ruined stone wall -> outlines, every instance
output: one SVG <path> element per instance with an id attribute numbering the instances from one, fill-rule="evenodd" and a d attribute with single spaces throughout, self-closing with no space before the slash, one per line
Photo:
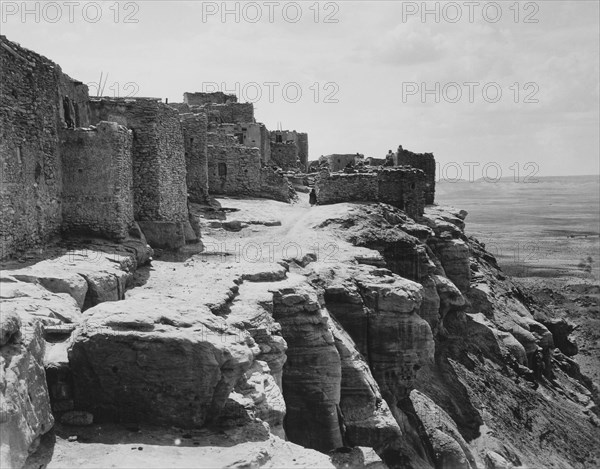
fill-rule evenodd
<path id="1" fill-rule="evenodd" d="M 61 203 L 62 173 L 59 151 L 58 130 L 64 126 L 63 98 L 67 95 L 80 107 L 80 123 L 85 124 L 85 101 L 87 97 L 87 87 L 74 81 L 62 73 L 61 68 L 50 60 L 0 36 L 0 203 L 0 259 L 26 249 L 42 245 L 60 232 L 62 217 Z"/>
<path id="2" fill-rule="evenodd" d="M 116 122 L 133 130 L 133 182 L 135 219 L 141 221 L 184 222 L 188 220 L 185 153 L 182 129 L 177 110 L 153 98 L 92 98 L 90 105 L 92 124 L 103 120 Z"/>
<path id="3" fill-rule="evenodd" d="M 271 140 L 270 146 L 271 148 L 270 163 L 278 166 L 285 170 L 289 170 L 298 169 L 298 148 L 296 144 L 292 143 L 278 143 Z"/>
<path id="4" fill-rule="evenodd" d="M 283 174 L 268 167 L 263 166 L 261 151 L 256 147 L 249 147 L 238 143 L 238 139 L 229 133 L 231 128 L 226 125 L 216 126 L 210 123 L 207 135 L 208 143 L 208 169 L 209 191 L 211 195 L 224 195 L 264 197 L 287 202 L 294 196 L 295 192 Z"/>
<path id="5" fill-rule="evenodd" d="M 233 94 L 226 94 L 222 92 L 214 92 L 210 93 L 198 92 L 184 92 L 184 103 L 191 105 L 219 104 L 238 103 L 237 97 Z"/>
<path id="6" fill-rule="evenodd" d="M 215 144 L 213 138 L 220 142 L 223 138 L 214 133 L 209 133 L 208 158 L 208 169 L 209 191 L 210 195 L 248 195 L 258 193 L 261 185 L 260 151 L 256 148 L 251 148 L 235 143 L 223 144 L 219 143 Z"/>
<path id="7" fill-rule="evenodd" d="M 425 153 L 419 154 L 406 150 L 399 146 L 396 156 L 396 164 L 400 166 L 407 165 L 423 170 L 426 175 L 425 196 L 426 204 L 433 204 L 435 196 L 435 177 L 436 167 L 434 155 L 431 153 Z"/>
<path id="8" fill-rule="evenodd" d="M 184 143 L 187 175 L 186 176 L 187 187 L 190 200 L 194 202 L 203 203 L 208 201 L 209 187 L 208 183 L 207 126 L 207 117 L 205 113 L 197 114 L 181 114 L 181 122 L 184 139 Z"/>
<path id="9" fill-rule="evenodd" d="M 308 166 L 308 159 L 309 155 L 308 150 L 308 133 L 297 133 L 298 141 L 297 140 L 298 147 L 298 155 L 300 159 L 302 171 L 306 171 Z"/>
<path id="10" fill-rule="evenodd" d="M 209 115 L 217 111 L 220 117 L 220 122 L 225 123 L 250 123 L 255 122 L 253 103 L 243 103 L 231 102 L 224 104 L 207 104 L 203 107 Z"/>
<path id="11" fill-rule="evenodd" d="M 192 111 L 189 105 L 185 103 L 168 103 L 168 107 L 169 106 L 179 111 L 180 114 L 183 114 L 192 112 Z"/>
<path id="12" fill-rule="evenodd" d="M 321 172 L 321 176 L 316 185 L 317 198 L 319 205 L 329 204 L 353 201 L 369 201 L 376 202 L 378 199 L 378 181 L 376 173 L 332 173 L 325 177 Z"/>
<path id="13" fill-rule="evenodd" d="M 365 201 L 389 203 L 403 210 L 410 216 L 414 218 L 423 215 L 425 204 L 425 175 L 423 171 L 412 167 L 395 167 L 367 171 L 346 173 L 342 172 L 330 173 L 326 170 L 321 172 L 316 184 L 317 199 L 320 205 L 354 201 Z"/>
<path id="14" fill-rule="evenodd" d="M 384 158 L 379 158 L 369 157 L 365 159 L 365 164 L 371 166 L 382 166 L 386 163 L 386 159 Z"/>
<path id="15" fill-rule="evenodd" d="M 280 172 L 276 171 L 269 167 L 263 167 L 261 170 L 261 179 L 260 196 L 284 202 L 289 202 L 293 198 L 295 198 L 295 191 L 292 186 L 287 177 Z"/>
<path id="16" fill-rule="evenodd" d="M 425 190 L 426 178 L 425 174 L 422 170 L 410 167 L 385 168 L 378 172 L 378 191 L 379 201 L 393 205 L 403 210 L 410 216 L 414 218 L 423 215 L 425 204 Z"/>
<path id="17" fill-rule="evenodd" d="M 134 222 L 133 211 L 132 168 L 131 150 L 133 137 L 131 131 L 117 124 L 102 121 L 94 128 L 63 129 L 60 133 L 61 155 L 63 167 L 62 228 L 64 232 L 90 234 L 117 240 L 125 239 Z"/>
<path id="18" fill-rule="evenodd" d="M 342 171 L 349 163 L 356 164 L 357 160 L 362 155 L 356 154 L 331 154 L 319 158 L 319 162 L 322 163 L 324 162 L 328 164 L 331 172 Z"/>
<path id="19" fill-rule="evenodd" d="M 269 136 L 269 132 L 264 124 L 260 124 L 261 144 L 260 148 L 263 161 L 263 164 L 267 165 L 271 163 L 271 144 Z"/>

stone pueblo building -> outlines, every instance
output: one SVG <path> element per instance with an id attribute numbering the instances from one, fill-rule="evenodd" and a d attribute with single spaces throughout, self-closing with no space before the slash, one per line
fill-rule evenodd
<path id="1" fill-rule="evenodd" d="M 87 86 L 63 73 L 57 64 L 0 36 L 0 56 L 2 67 L 0 118 L 0 141 L 2 181 L 2 218 L 0 222 L 0 257 L 4 258 L 45 244 L 64 235 L 93 236 L 119 242 L 131 237 L 144 238 L 154 248 L 176 249 L 200 239 L 199 225 L 188 210 L 188 203 L 209 204 L 212 196 L 256 197 L 292 202 L 297 196 L 292 183 L 305 188 L 309 157 L 308 134 L 291 130 L 269 131 L 264 124 L 255 120 L 253 103 L 239 103 L 235 94 L 186 92 L 181 103 L 167 103 L 158 98 L 129 98 L 89 97 Z M 392 168 L 364 165 L 364 155 L 330 155 L 320 159 L 322 170 L 315 185 L 319 205 L 355 200 L 387 202 L 404 210 L 411 216 L 422 216 L 424 204 L 433 204 L 435 164 L 432 154 L 416 155 L 399 147 Z"/>

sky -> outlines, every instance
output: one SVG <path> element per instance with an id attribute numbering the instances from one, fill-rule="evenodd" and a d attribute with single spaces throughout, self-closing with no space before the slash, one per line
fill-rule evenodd
<path id="1" fill-rule="evenodd" d="M 2 35 L 57 62 L 66 74 L 89 85 L 92 96 L 102 89 L 104 95 L 158 97 L 181 103 L 184 92 L 220 90 L 237 93 L 241 100 L 254 102 L 256 119 L 272 130 L 280 128 L 309 133 L 309 159 L 332 153 L 357 153 L 380 158 L 399 145 L 416 152 L 433 152 L 438 162 L 438 179 L 466 179 L 571 175 L 600 174 L 599 70 L 600 44 L 599 0 L 499 2 L 313 1 L 216 2 L 188 1 L 24 2 L 2 0 L 0 26 Z"/>

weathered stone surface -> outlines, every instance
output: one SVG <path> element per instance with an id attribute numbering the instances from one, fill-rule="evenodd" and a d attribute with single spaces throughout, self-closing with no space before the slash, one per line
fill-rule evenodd
<path id="1" fill-rule="evenodd" d="M 444 320 L 449 311 L 450 311 L 454 308 L 459 308 L 465 305 L 465 300 L 459 289 L 455 285 L 452 281 L 445 277 L 440 275 L 433 275 L 433 278 L 437 292 L 439 296 L 440 302 L 439 314 L 440 318 L 440 326 L 439 328 L 441 333 L 445 334 L 447 333 L 444 325 Z"/>
<path id="2" fill-rule="evenodd" d="M 471 274 L 470 267 L 470 252 L 468 244 L 460 239 L 434 238 L 428 243 L 440 261 L 448 278 L 452 281 L 461 292 L 466 292 L 470 285 Z"/>
<path id="3" fill-rule="evenodd" d="M 51 293 L 40 285 L 17 281 L 3 272 L 1 282 L 0 300 L 2 304 L 2 314 L 13 315 L 18 315 L 23 324 L 30 325 L 39 320 L 44 325 L 78 322 L 81 318 L 81 312 L 73 298 L 65 293 Z"/>
<path id="4" fill-rule="evenodd" d="M 35 451 L 42 435 L 51 429 L 54 423 L 51 411 L 43 364 L 44 342 L 40 325 L 35 322 L 32 326 L 24 328 L 22 338 L 17 341 L 0 346 L 0 467 L 5 468 L 22 468 L 29 454 Z"/>
<path id="5" fill-rule="evenodd" d="M 383 397 L 391 404 L 405 397 L 412 388 L 418 369 L 433 358 L 434 344 L 431 330 L 427 322 L 418 315 L 422 299 L 422 286 L 413 282 L 381 270 L 357 276 L 356 280 L 360 293 L 369 312 L 368 328 L 369 336 L 368 357 L 373 374 L 381 389 Z"/>
<path id="6" fill-rule="evenodd" d="M 436 276 L 428 276 L 421 280 L 421 285 L 423 286 L 422 297 L 423 297 L 419 313 L 420 316 L 428 322 L 433 333 L 436 332 L 440 318 L 440 296 L 434 278 Z"/>
<path id="7" fill-rule="evenodd" d="M 434 451 L 436 467 L 463 469 L 475 469 L 477 465 L 468 445 L 456 427 L 456 425 L 449 415 L 445 412 L 424 394 L 414 389 L 410 394 L 410 399 L 418 417 L 423 425 L 429 441 Z"/>
<path id="8" fill-rule="evenodd" d="M 283 371 L 283 390 L 287 405 L 286 432 L 289 439 L 304 446 L 322 451 L 326 451 L 343 446 L 339 408 L 342 375 L 340 356 L 335 346 L 334 339 L 328 325 L 327 315 L 322 311 L 317 298 L 316 292 L 306 285 L 293 288 L 285 288 L 273 291 L 273 318 L 281 324 L 283 336 L 288 344 L 287 361 Z"/>
<path id="9" fill-rule="evenodd" d="M 178 249 L 186 244 L 185 231 L 185 222 L 155 221 L 137 221 L 148 242 L 153 248 L 172 249 Z"/>
<path id="10" fill-rule="evenodd" d="M 285 439 L 286 435 L 283 426 L 284 417 L 286 412 L 286 407 L 282 391 L 272 375 L 266 362 L 255 360 L 249 370 L 245 372 L 235 386 L 234 391 L 230 394 L 222 416 L 219 420 L 221 425 L 228 420 L 234 419 L 237 412 L 239 420 L 244 421 L 244 416 L 239 414 L 246 414 L 246 418 L 257 418 L 269 424 L 269 431 L 273 434 Z"/>
<path id="11" fill-rule="evenodd" d="M 335 320 L 332 320 L 332 331 L 337 349 L 340 355 L 342 371 L 340 408 L 343 416 L 343 422 L 345 429 L 345 441 L 351 446 L 367 446 L 375 448 L 382 452 L 393 446 L 401 436 L 401 432 L 387 404 L 382 397 L 378 385 L 372 375 L 368 365 L 356 349 L 354 343 L 350 337 Z"/>
<path id="12" fill-rule="evenodd" d="M 21 327 L 21 320 L 19 316 L 16 312 L 12 311 L 3 311 L 0 317 L 0 346 L 3 346 L 9 343 L 18 341 L 20 337 L 21 333 L 20 331 Z"/>
<path id="13" fill-rule="evenodd" d="M 11 272 L 11 275 L 16 279 L 24 282 L 33 283 L 38 283 L 46 289 L 54 293 L 66 293 L 74 298 L 79 308 L 83 307 L 88 288 L 86 280 L 80 275 L 75 272 L 61 271 L 49 263 L 39 263 L 34 267 Z"/>
<path id="14" fill-rule="evenodd" d="M 86 319 L 75 332 L 69 354 L 69 361 L 73 376 L 75 405 L 77 409 L 89 411 L 99 420 L 143 421 L 188 427 L 199 426 L 218 416 L 235 384 L 251 365 L 258 348 L 252 349 L 254 342 L 247 334 L 227 326 L 223 320 L 212 315 L 206 307 L 157 298 L 142 300 L 134 299 L 103 303 L 86 311 Z"/>

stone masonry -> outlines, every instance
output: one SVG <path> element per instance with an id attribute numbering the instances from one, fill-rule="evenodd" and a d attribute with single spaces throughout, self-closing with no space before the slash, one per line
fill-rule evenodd
<path id="1" fill-rule="evenodd" d="M 141 221 L 183 222 L 188 221 L 185 155 L 183 137 L 178 112 L 154 98 L 92 98 L 90 103 L 93 124 L 102 120 L 117 122 L 133 130 L 133 178 L 135 219 Z"/>
<path id="2" fill-rule="evenodd" d="M 405 149 L 400 145 L 396 154 L 396 159 L 395 164 L 399 166 L 408 165 L 423 170 L 426 176 L 425 189 L 425 196 L 426 204 L 430 205 L 434 203 L 435 193 L 435 178 L 436 166 L 434 156 L 432 153 L 414 153 Z"/>
<path id="3" fill-rule="evenodd" d="M 59 130 L 67 126 L 65 119 L 65 103 L 70 125 L 88 125 L 87 101 L 87 87 L 62 73 L 61 68 L 50 60 L 0 36 L 0 204 L 0 258 L 43 245 L 61 232 L 62 216 L 61 198 L 62 192 L 62 168 L 59 149 Z"/>
<path id="4" fill-rule="evenodd" d="M 285 170 L 295 170 L 299 169 L 304 172 L 308 169 L 308 134 L 299 132 L 286 130 L 269 131 L 269 137 L 271 141 L 271 151 L 274 156 L 273 162 Z M 290 144 L 294 146 L 296 150 L 289 148 Z M 287 144 L 289 146 L 282 146 Z"/>
<path id="5" fill-rule="evenodd" d="M 393 205 L 403 210 L 410 216 L 414 218 L 423 215 L 425 204 L 425 175 L 422 170 L 409 167 L 391 167 L 360 171 L 331 173 L 325 169 L 320 173 L 316 186 L 317 198 L 320 205 L 354 201 L 360 201 L 381 202 Z"/>
<path id="6" fill-rule="evenodd" d="M 115 123 L 102 121 L 94 128 L 63 129 L 60 133 L 61 147 L 61 154 L 63 165 L 63 186 L 62 207 L 63 217 L 62 230 L 68 233 L 90 234 L 118 240 L 125 239 L 134 223 L 133 204 L 131 147 L 133 138 L 131 131 Z"/>
<path id="7" fill-rule="evenodd" d="M 226 94 L 222 92 L 214 92 L 210 93 L 202 92 L 184 92 L 184 103 L 190 106 L 200 106 L 208 104 L 220 104 L 237 103 L 238 101 L 236 95 L 230 94 Z"/>
<path id="8" fill-rule="evenodd" d="M 271 163 L 278 166 L 284 170 L 292 170 L 299 169 L 299 158 L 297 145 L 293 143 L 278 143 L 271 141 Z"/>
<path id="9" fill-rule="evenodd" d="M 184 140 L 186 167 L 186 179 L 189 197 L 192 202 L 204 203 L 208 202 L 209 187 L 208 180 L 207 115 L 203 113 L 187 113 L 180 116 Z"/>
<path id="10" fill-rule="evenodd" d="M 132 152 L 133 174 L 134 216 L 151 246 L 159 248 L 179 248 L 186 243 L 186 232 L 192 234 L 187 204 L 186 165 L 183 133 L 178 111 L 154 98 L 91 98 L 90 105 L 92 122 L 98 122 L 103 120 L 116 122 L 133 130 L 133 141 Z"/>

